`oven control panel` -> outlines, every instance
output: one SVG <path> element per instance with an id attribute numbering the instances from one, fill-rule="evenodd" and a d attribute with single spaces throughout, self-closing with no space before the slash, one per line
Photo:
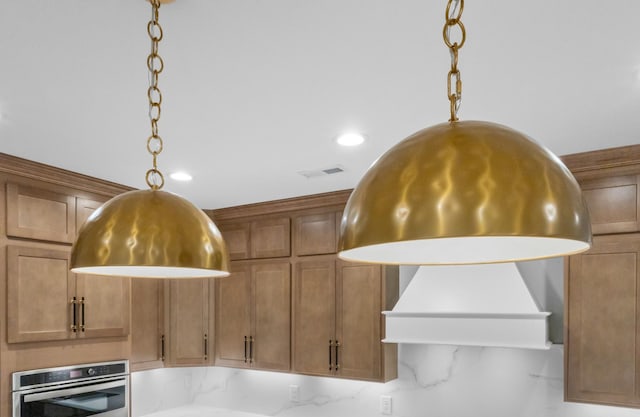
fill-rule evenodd
<path id="1" fill-rule="evenodd" d="M 41 385 L 56 384 L 86 379 L 118 375 L 128 373 L 128 363 L 124 361 L 113 362 L 72 366 L 14 373 L 14 390 L 29 387 Z"/>

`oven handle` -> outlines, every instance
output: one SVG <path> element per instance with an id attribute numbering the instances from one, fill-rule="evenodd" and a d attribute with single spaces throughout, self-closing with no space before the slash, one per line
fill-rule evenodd
<path id="1" fill-rule="evenodd" d="M 117 387 L 125 385 L 126 381 L 125 379 L 121 379 L 115 381 L 97 384 L 85 385 L 80 387 L 56 390 L 23 395 L 23 400 L 25 403 L 43 400 L 74 395 L 105 389 Z"/>

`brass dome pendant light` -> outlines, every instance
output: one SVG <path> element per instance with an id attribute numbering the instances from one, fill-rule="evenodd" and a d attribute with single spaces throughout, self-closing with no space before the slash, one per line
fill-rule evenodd
<path id="1" fill-rule="evenodd" d="M 339 256 L 346 260 L 391 264 L 475 264 L 537 259 L 574 254 L 587 250 L 591 243 L 590 219 L 580 188 L 572 174 L 556 156 L 524 135 L 506 126 L 482 121 L 458 121 L 457 114 L 460 102 L 462 86 L 458 64 L 458 52 L 465 42 L 466 32 L 461 20 L 465 0 L 449 0 L 445 14 L 444 39 L 451 52 L 451 69 L 448 75 L 448 93 L 451 116 L 449 122 L 423 129 L 402 141 L 386 152 L 370 167 L 351 194 L 343 214 L 340 233 Z M 451 42 L 450 32 L 453 27 L 461 32 L 460 42 Z"/>
<path id="2" fill-rule="evenodd" d="M 71 255 L 71 271 L 79 273 L 139 277 L 170 278 L 221 277 L 229 275 L 229 258 L 226 246 L 217 227 L 205 213 L 190 202 L 174 194 L 160 190 L 164 184 L 164 177 L 157 167 L 157 156 L 162 151 L 163 143 L 158 133 L 157 123 L 160 117 L 161 94 L 157 84 L 159 74 L 163 69 L 164 63 L 158 52 L 158 44 L 164 35 L 158 21 L 159 0 L 150 0 L 152 7 L 152 17 L 146 28 L 151 39 L 151 52 L 147 59 L 150 81 L 148 91 L 151 134 L 147 141 L 147 150 L 153 155 L 153 167 L 147 171 L 145 180 L 150 189 L 126 192 L 110 200 L 94 212 L 80 230 Z"/>

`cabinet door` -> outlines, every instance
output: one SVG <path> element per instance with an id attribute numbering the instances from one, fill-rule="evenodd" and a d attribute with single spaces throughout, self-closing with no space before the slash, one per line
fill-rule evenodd
<path id="1" fill-rule="evenodd" d="M 602 178 L 583 181 L 581 186 L 585 200 L 589 209 L 593 234 L 599 234 L 633 232 L 640 231 L 640 177 L 636 175 Z"/>
<path id="2" fill-rule="evenodd" d="M 226 278 L 216 279 L 216 353 L 215 364 L 222 366 L 245 367 L 249 366 L 249 339 L 251 335 L 251 267 L 247 264 L 232 263 L 230 276 Z"/>
<path id="3" fill-rule="evenodd" d="M 137 278 L 131 280 L 131 371 L 159 368 L 163 366 L 165 344 L 163 327 L 164 323 L 163 307 L 164 299 L 164 279 Z"/>
<path id="4" fill-rule="evenodd" d="M 253 307 L 252 318 L 253 327 L 251 334 L 250 355 L 253 367 L 270 370 L 290 370 L 290 332 L 291 302 L 290 265 L 288 261 L 263 264 L 252 265 L 252 303 Z"/>
<path id="5" fill-rule="evenodd" d="M 250 222 L 241 222 L 239 223 L 233 223 L 221 225 L 220 230 L 227 247 L 229 254 L 231 260 L 237 260 L 248 259 L 250 256 Z"/>
<path id="6" fill-rule="evenodd" d="M 69 252 L 65 251 L 13 246 L 7 246 L 7 334 L 9 343 L 38 341 L 59 340 L 74 337 L 71 328 L 74 311 L 73 306 L 70 302 L 75 293 L 75 282 L 69 270 Z"/>
<path id="7" fill-rule="evenodd" d="M 568 273 L 566 318 L 569 329 L 565 346 L 566 364 L 565 371 L 566 399 L 570 401 L 581 401 L 607 404 L 640 406 L 638 387 L 640 383 L 640 364 L 637 359 L 640 353 L 640 336 L 638 314 L 640 266 L 640 234 L 619 236 L 595 236 L 591 250 L 583 254 L 570 257 Z"/>
<path id="8" fill-rule="evenodd" d="M 251 221 L 251 258 L 261 258 L 284 257 L 290 256 L 290 218 L 281 218 L 277 219 L 270 219 Z"/>
<path id="9" fill-rule="evenodd" d="M 209 279 L 173 279 L 170 284 L 170 352 L 169 360 L 171 365 L 203 365 L 209 363 L 209 301 Z"/>
<path id="10" fill-rule="evenodd" d="M 104 204 L 105 202 L 81 198 L 76 199 L 76 230 L 79 231 L 82 226 L 86 221 L 91 214 L 98 208 Z"/>
<path id="11" fill-rule="evenodd" d="M 336 292 L 336 339 L 339 344 L 337 350 L 338 375 L 350 378 L 369 379 L 379 379 L 381 375 L 381 356 L 382 351 L 381 334 L 381 266 L 375 265 L 359 264 L 337 261 Z"/>
<path id="12" fill-rule="evenodd" d="M 7 183 L 7 234 L 10 236 L 66 243 L 72 243 L 75 238 L 75 197 L 46 190 L 11 183 Z"/>
<path id="13" fill-rule="evenodd" d="M 335 253 L 337 248 L 337 238 L 336 215 L 334 211 L 326 213 L 302 215 L 295 218 L 294 229 L 294 239 L 295 253 L 299 256 Z"/>
<path id="14" fill-rule="evenodd" d="M 80 309 L 79 315 L 80 321 L 79 336 L 88 338 L 95 337 L 110 337 L 125 336 L 129 334 L 130 312 L 130 278 L 83 274 L 76 274 L 76 293 Z"/>
<path id="15" fill-rule="evenodd" d="M 311 260 L 300 261 L 295 264 L 293 283 L 293 342 L 292 363 L 294 372 L 318 375 L 328 375 L 332 372 L 330 360 L 334 338 L 335 320 L 335 262 L 333 257 L 327 257 L 326 260 Z"/>

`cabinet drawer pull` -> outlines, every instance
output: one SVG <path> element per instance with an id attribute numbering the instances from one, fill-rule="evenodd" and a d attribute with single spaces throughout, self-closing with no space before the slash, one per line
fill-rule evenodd
<path id="1" fill-rule="evenodd" d="M 204 334 L 204 360 L 207 360 L 208 358 L 208 338 L 207 334 Z"/>
<path id="2" fill-rule="evenodd" d="M 333 341 L 331 340 L 329 340 L 329 369 L 330 371 L 333 369 L 332 364 L 332 353 Z"/>
<path id="3" fill-rule="evenodd" d="M 75 295 L 70 301 L 72 320 L 72 324 L 71 322 L 70 330 L 73 332 L 77 332 L 77 310 L 76 306 L 77 302 Z"/>
<path id="4" fill-rule="evenodd" d="M 83 297 L 82 296 L 80 301 L 81 311 L 81 322 L 80 329 L 83 333 L 85 330 L 85 298 Z"/>
<path id="5" fill-rule="evenodd" d="M 161 360 L 164 361 L 165 359 L 165 337 L 164 333 L 161 337 Z"/>
<path id="6" fill-rule="evenodd" d="M 244 337 L 244 361 L 246 364 L 247 360 L 248 342 L 248 339 L 246 335 Z"/>
<path id="7" fill-rule="evenodd" d="M 340 367 L 339 360 L 339 347 L 341 346 L 339 342 L 339 341 L 336 340 L 335 345 L 335 370 L 338 371 Z"/>
<path id="8" fill-rule="evenodd" d="M 249 363 L 253 363 L 253 343 L 254 341 L 253 336 L 250 336 L 249 339 Z"/>

